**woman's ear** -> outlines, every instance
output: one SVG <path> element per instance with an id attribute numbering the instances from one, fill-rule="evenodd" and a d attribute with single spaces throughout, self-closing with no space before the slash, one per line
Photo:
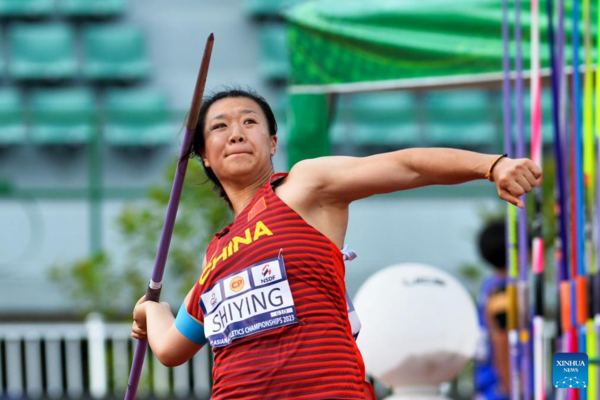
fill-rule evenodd
<path id="1" fill-rule="evenodd" d="M 277 135 L 274 135 L 270 137 L 271 141 L 271 146 L 270 155 L 273 156 L 275 155 L 277 149 L 277 145 L 278 139 Z"/>
<path id="2" fill-rule="evenodd" d="M 205 150 L 201 150 L 200 153 L 202 161 L 205 167 L 210 167 L 210 165 L 208 159 L 207 160 Z"/>

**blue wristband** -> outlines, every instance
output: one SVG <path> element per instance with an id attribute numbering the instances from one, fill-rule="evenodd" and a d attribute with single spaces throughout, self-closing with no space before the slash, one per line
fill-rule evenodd
<path id="1" fill-rule="evenodd" d="M 207 341 L 206 337 L 205 337 L 203 325 L 196 320 L 188 313 L 186 308 L 184 304 L 182 304 L 178 313 L 175 320 L 175 325 L 177 329 L 180 333 L 191 341 L 201 346 L 205 345 Z"/>

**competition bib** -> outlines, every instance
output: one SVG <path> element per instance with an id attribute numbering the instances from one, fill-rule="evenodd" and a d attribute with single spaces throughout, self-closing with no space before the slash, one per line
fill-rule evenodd
<path id="1" fill-rule="evenodd" d="M 282 256 L 254 264 L 236 273 L 221 279 L 202 295 L 200 299 L 200 306 L 204 314 L 204 324 L 205 336 L 212 347 L 224 347 L 236 339 L 297 322 L 295 307 L 288 281 Z"/>

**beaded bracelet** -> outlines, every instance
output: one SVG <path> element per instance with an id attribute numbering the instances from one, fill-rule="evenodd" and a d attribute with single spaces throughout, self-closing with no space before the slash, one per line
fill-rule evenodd
<path id="1" fill-rule="evenodd" d="M 494 182 L 493 175 L 492 177 L 492 172 L 497 163 L 502 159 L 502 158 L 507 157 L 507 153 L 504 153 L 494 160 L 492 164 L 490 166 L 488 171 L 485 175 L 485 178 L 489 180 L 490 182 Z"/>

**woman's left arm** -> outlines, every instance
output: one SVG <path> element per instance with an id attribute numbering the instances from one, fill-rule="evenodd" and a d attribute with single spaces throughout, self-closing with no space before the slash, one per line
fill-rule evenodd
<path id="1" fill-rule="evenodd" d="M 491 166 L 500 156 L 447 148 L 413 148 L 361 158 L 337 156 L 320 158 L 302 161 L 295 165 L 290 172 L 289 181 L 300 182 L 304 189 L 319 197 L 319 202 L 342 205 L 372 195 L 404 190 L 431 185 L 451 185 L 484 178 Z M 499 197 L 519 207 L 523 208 L 523 201 L 519 198 L 539 184 L 542 173 L 541 169 L 529 159 L 511 159 L 504 157 L 497 161 L 492 171 L 491 178 L 495 184 Z"/>

